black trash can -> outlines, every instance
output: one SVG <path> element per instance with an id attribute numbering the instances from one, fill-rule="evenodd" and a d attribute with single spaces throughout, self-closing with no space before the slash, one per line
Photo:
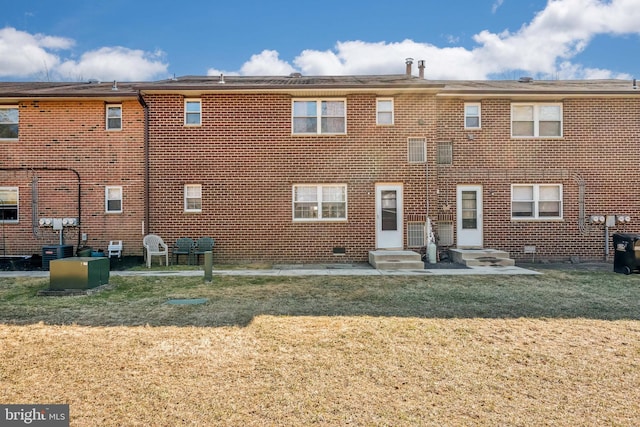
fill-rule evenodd
<path id="1" fill-rule="evenodd" d="M 640 259 L 640 234 L 619 234 L 617 233 L 613 235 L 614 259 L 614 271 L 618 273 L 629 274 L 638 271 Z"/>

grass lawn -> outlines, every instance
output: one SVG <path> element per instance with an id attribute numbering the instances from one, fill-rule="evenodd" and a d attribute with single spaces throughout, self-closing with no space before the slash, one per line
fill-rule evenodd
<path id="1" fill-rule="evenodd" d="M 0 403 L 70 403 L 72 426 L 351 425 L 403 425 L 640 426 L 640 275 L 625 276 L 607 272 L 574 272 L 547 270 L 540 276 L 476 276 L 274 277 L 216 276 L 212 284 L 204 284 L 201 277 L 112 277 L 110 286 L 91 295 L 70 297 L 37 297 L 37 290 L 48 288 L 48 279 L 0 278 Z M 203 305 L 169 305 L 168 299 L 207 298 Z"/>

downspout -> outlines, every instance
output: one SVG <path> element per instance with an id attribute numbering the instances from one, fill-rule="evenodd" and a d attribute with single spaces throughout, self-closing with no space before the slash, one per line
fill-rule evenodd
<path id="1" fill-rule="evenodd" d="M 149 158 L 150 154 L 149 141 L 149 108 L 140 91 L 138 91 L 138 101 L 144 110 L 144 166 L 145 170 L 144 175 L 144 199 L 145 203 L 144 212 L 144 222 L 142 226 L 143 236 L 149 233 L 150 203 L 150 173 Z"/>

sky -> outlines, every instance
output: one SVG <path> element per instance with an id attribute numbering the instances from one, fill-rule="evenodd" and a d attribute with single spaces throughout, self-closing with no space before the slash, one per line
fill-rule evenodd
<path id="1" fill-rule="evenodd" d="M 405 58 L 415 58 L 413 72 L 417 75 L 417 60 L 426 60 L 425 78 L 436 80 L 513 80 L 525 75 L 538 79 L 640 79 L 640 0 L 406 0 L 386 1 L 364 0 L 325 0 L 321 2 L 268 0 L 223 1 L 207 0 L 168 1 L 112 0 L 21 0 L 5 2 L 0 15 L 0 81 L 86 81 L 90 79 L 128 81 L 151 81 L 189 75 L 288 75 L 295 71 L 307 75 L 364 75 L 405 73 Z"/>

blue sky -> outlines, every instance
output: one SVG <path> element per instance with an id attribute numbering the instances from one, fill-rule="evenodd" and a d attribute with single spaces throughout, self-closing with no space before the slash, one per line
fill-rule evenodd
<path id="1" fill-rule="evenodd" d="M 286 75 L 294 71 L 309 75 L 389 74 L 404 73 L 404 58 L 425 59 L 427 66 L 425 77 L 429 79 L 515 79 L 524 75 L 542 79 L 640 78 L 640 0 L 428 0 L 385 2 L 366 0 L 325 0 L 321 2 L 262 1 L 254 0 L 220 2 L 208 0 L 170 1 L 94 0 L 20 0 L 4 4 L 0 18 L 0 81 L 82 81 L 90 79 L 132 81 L 164 79 L 174 75 Z"/>

